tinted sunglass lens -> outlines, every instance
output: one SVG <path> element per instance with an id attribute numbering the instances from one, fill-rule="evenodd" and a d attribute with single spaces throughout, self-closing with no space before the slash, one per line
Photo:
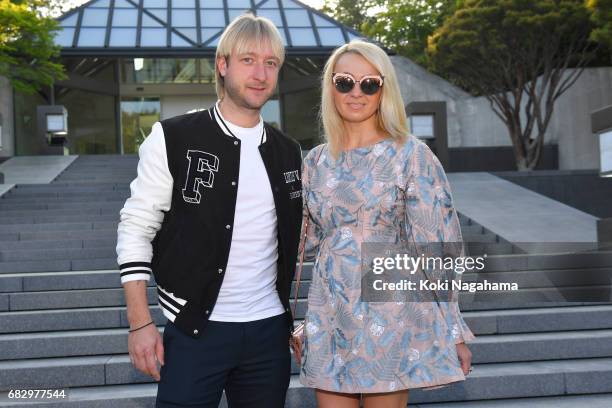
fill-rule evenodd
<path id="1" fill-rule="evenodd" d="M 340 77 L 335 79 L 335 86 L 338 91 L 342 93 L 347 93 L 351 91 L 354 86 L 354 81 L 351 79 L 347 77 Z"/>
<path id="2" fill-rule="evenodd" d="M 375 79 L 374 79 L 369 78 L 362 81 L 361 82 L 361 89 L 364 94 L 371 95 L 375 94 L 379 89 L 380 87 L 380 82 Z"/>

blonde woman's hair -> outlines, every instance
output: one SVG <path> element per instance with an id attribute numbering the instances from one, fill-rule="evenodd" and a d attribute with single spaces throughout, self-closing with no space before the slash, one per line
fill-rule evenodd
<path id="1" fill-rule="evenodd" d="M 351 42 L 336 49 L 325 64 L 322 80 L 322 99 L 320 113 L 320 119 L 322 123 L 325 137 L 329 145 L 329 149 L 333 156 L 337 157 L 341 150 L 346 136 L 343 121 L 335 106 L 333 97 L 334 87 L 331 78 L 338 60 L 343 54 L 352 53 L 362 56 L 384 77 L 379 107 L 376 115 L 379 129 L 394 138 L 400 143 L 404 143 L 407 139 L 408 129 L 404 105 L 394 68 L 388 55 L 377 45 L 361 40 L 352 40 Z"/>
<path id="2" fill-rule="evenodd" d="M 217 61 L 223 56 L 229 64 L 229 58 L 232 53 L 236 55 L 252 51 L 254 46 L 261 44 L 269 43 L 275 57 L 280 60 L 279 66 L 283 64 L 285 56 L 285 52 L 283 43 L 280 34 L 275 26 L 269 19 L 262 17 L 257 17 L 250 13 L 245 13 L 233 20 L 224 31 L 221 36 L 216 50 L 215 63 L 216 91 L 218 98 L 223 100 L 224 92 L 224 82 L 218 70 Z"/>

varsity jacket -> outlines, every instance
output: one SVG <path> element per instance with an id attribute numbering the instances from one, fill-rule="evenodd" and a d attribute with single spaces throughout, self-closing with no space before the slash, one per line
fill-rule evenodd
<path id="1" fill-rule="evenodd" d="M 137 178 L 130 184 L 131 194 L 120 213 L 118 229 L 117 252 L 122 284 L 134 280 L 149 280 L 152 272 L 157 284 L 158 302 L 165 316 L 186 334 L 196 338 L 200 336 L 211 314 L 221 287 L 230 252 L 239 178 L 240 149 L 241 141 L 230 132 L 214 106 L 209 109 L 172 118 L 155 123 L 151 133 L 140 147 Z M 302 155 L 299 144 L 268 124 L 264 124 L 264 131 L 259 150 L 268 175 L 276 208 L 278 239 L 278 252 L 276 288 L 288 318 L 289 330 L 293 327 L 289 301 L 291 283 L 294 276 L 302 217 L 301 170 Z"/>

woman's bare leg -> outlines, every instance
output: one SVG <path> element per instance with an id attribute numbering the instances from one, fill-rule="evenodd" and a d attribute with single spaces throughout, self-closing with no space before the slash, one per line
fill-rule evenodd
<path id="1" fill-rule="evenodd" d="M 360 402 L 360 394 L 354 394 L 338 393 L 332 392 L 316 389 L 315 391 L 317 402 L 318 408 L 359 408 Z"/>
<path id="2" fill-rule="evenodd" d="M 400 391 L 387 393 L 373 394 L 363 394 L 364 408 L 406 408 L 408 401 L 408 390 L 404 390 Z"/>

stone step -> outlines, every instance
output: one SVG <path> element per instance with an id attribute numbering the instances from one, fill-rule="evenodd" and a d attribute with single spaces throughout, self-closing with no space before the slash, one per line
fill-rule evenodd
<path id="1" fill-rule="evenodd" d="M 100 222 L 119 222 L 119 213 L 116 214 L 106 214 L 104 215 L 100 214 L 88 215 L 84 214 L 62 215 L 44 215 L 28 216 L 24 215 L 18 216 L 10 215 L 12 216 L 0 216 L 0 229 L 7 225 L 22 224 L 42 224 L 46 225 L 50 224 L 69 223 Z"/>
<path id="2" fill-rule="evenodd" d="M 22 261 L 0 262 L 0 274 L 29 273 L 33 272 L 68 271 L 97 270 L 105 270 L 117 267 L 117 261 L 116 256 L 109 258 L 85 259 L 62 260 L 40 261 Z"/>
<path id="3" fill-rule="evenodd" d="M 37 402 L 31 404 L 25 401 L 16 402 L 8 399 L 7 392 L 0 393 L 0 402 L 5 406 L 17 406 L 21 408 L 35 408 L 39 407 L 50 408 L 115 408 L 154 407 L 157 390 L 157 384 L 145 384 L 115 385 L 91 387 L 76 387 L 68 390 L 69 399 L 60 402 L 54 401 Z M 502 399 L 461 402 L 423 403 L 413 404 L 411 398 L 415 391 L 409 393 L 409 407 L 420 408 L 581 408 L 585 407 L 594 408 L 610 408 L 612 404 L 612 393 L 606 393 L 544 397 Z M 292 379 L 285 408 L 315 408 L 316 404 L 312 401 L 299 400 L 293 391 L 297 388 L 298 381 L 296 377 Z M 218 408 L 227 408 L 226 401 L 222 400 Z"/>
<path id="4" fill-rule="evenodd" d="M 426 391 L 416 389 L 410 390 L 409 405 L 439 402 L 470 401 L 465 407 L 472 407 L 471 401 L 505 399 L 551 397 L 612 392 L 612 359 L 608 358 L 598 359 L 578 359 L 551 361 L 485 364 L 474 365 L 474 371 L 464 380 L 439 389 Z M 313 390 L 303 387 L 294 376 L 287 400 L 288 406 L 315 407 Z M 498 405 L 495 407 L 505 407 L 505 405 Z M 528 405 L 533 407 L 538 405 Z"/>
<path id="5" fill-rule="evenodd" d="M 114 289 L 99 289 L 56 291 L 28 292 L 8 294 L 11 311 L 35 310 L 64 309 L 90 307 L 119 306 L 125 306 L 125 300 L 122 287 Z M 148 294 L 149 303 L 153 304 L 157 303 L 156 288 L 148 287 Z"/>
<path id="6" fill-rule="evenodd" d="M 116 255 L 116 251 L 115 247 L 103 247 L 99 248 L 79 248 L 31 250 L 0 250 L 0 262 L 25 261 L 63 260 L 64 259 L 77 260 L 75 259 L 111 258 Z"/>
<path id="7" fill-rule="evenodd" d="M 11 204 L 15 205 L 24 204 L 29 204 L 33 202 L 42 202 L 48 204 L 80 203 L 95 202 L 102 202 L 125 201 L 130 195 L 126 193 L 111 193 L 107 194 L 94 194 L 76 197 L 43 197 L 39 200 L 33 198 L 7 195 L 3 195 L 0 199 L 0 203 L 6 205 Z"/>
<path id="8" fill-rule="evenodd" d="M 410 404 L 423 403 L 483 400 L 570 395 L 612 392 L 612 358 L 592 358 L 526 362 L 475 364 L 473 372 L 463 381 L 436 390 L 424 391 L 416 389 L 410 391 Z M 131 365 L 127 356 L 68 357 L 0 362 L 0 391 L 21 388 L 33 389 L 37 387 L 54 388 L 130 384 L 152 382 L 151 378 L 137 372 Z M 303 404 L 294 406 L 311 406 L 314 397 L 312 389 L 302 387 L 296 376 L 292 377 L 287 404 Z"/>
<path id="9" fill-rule="evenodd" d="M 8 202 L 0 200 L 0 213 L 6 210 L 34 210 L 57 209 L 72 209 L 77 210 L 94 208 L 95 209 L 116 209 L 118 212 L 123 206 L 126 200 L 81 202 L 73 202 L 69 201 L 58 203 L 41 203 L 33 201 L 29 203 L 20 203 Z"/>
<path id="10" fill-rule="evenodd" d="M 117 229 L 117 222 L 105 221 L 94 221 L 92 222 L 72 222 L 56 223 L 34 224 L 17 224 L 3 225 L 2 228 L 3 233 L 18 232 L 60 231 L 92 230 Z"/>
<path id="11" fill-rule="evenodd" d="M 26 210 L 20 209 L 16 209 L 14 210 L 3 210 L 0 214 L 1 216 L 6 217 L 12 216 L 16 217 L 23 216 L 29 217 L 44 216 L 57 216 L 74 215 L 75 211 L 71 209 L 61 209 L 57 210 L 43 209 Z M 86 215 L 99 215 L 104 214 L 100 208 L 87 208 L 85 209 L 79 210 L 79 214 Z"/>
<path id="12" fill-rule="evenodd" d="M 25 333 L 70 330 L 84 330 L 125 328 L 129 326 L 125 307 L 87 307 L 83 308 L 50 310 L 42 310 L 11 312 L 0 312 L 0 333 Z M 165 325 L 167 320 L 158 305 L 154 305 L 149 308 L 156 325 Z"/>
<path id="13" fill-rule="evenodd" d="M 15 240 L 11 241 L 4 241 L 0 240 L 0 251 L 13 250 L 40 250 L 49 249 L 72 248 L 87 248 L 110 247 L 116 247 L 116 234 L 111 234 L 107 239 L 73 239 L 51 240 L 27 240 L 19 241 Z"/>
<path id="14" fill-rule="evenodd" d="M 59 231 L 44 231 L 32 232 L 10 233 L 0 233 L 0 241 L 34 241 L 38 240 L 43 241 L 48 241 L 56 239 L 63 240 L 67 239 L 69 240 L 76 239 L 87 240 L 110 239 L 116 241 L 117 233 L 115 227 L 110 229 L 99 229 L 95 230 L 91 229 L 87 230 Z"/>
<path id="15" fill-rule="evenodd" d="M 528 361 L 557 360 L 571 358 L 612 357 L 612 329 L 605 330 L 563 331 L 543 333 L 480 335 L 470 344 L 474 364 Z M 13 360 L 75 356 L 89 356 L 107 354 L 127 354 L 127 332 L 125 328 L 111 329 L 83 330 L 34 333 L 0 334 L 0 360 Z M 299 373 L 298 367 L 294 366 L 293 373 Z"/>

